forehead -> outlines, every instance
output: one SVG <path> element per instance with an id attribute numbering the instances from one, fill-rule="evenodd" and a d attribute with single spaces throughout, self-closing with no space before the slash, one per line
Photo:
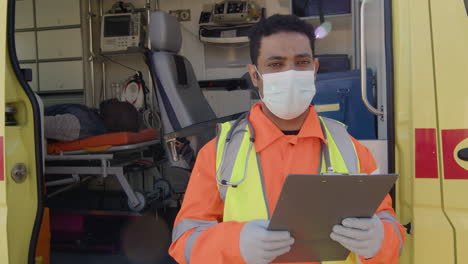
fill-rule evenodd
<path id="1" fill-rule="evenodd" d="M 259 53 L 259 59 L 264 60 L 271 56 L 281 56 L 283 57 L 294 56 L 298 54 L 310 54 L 312 57 L 312 52 L 309 39 L 305 34 L 294 32 L 279 32 L 262 38 Z"/>

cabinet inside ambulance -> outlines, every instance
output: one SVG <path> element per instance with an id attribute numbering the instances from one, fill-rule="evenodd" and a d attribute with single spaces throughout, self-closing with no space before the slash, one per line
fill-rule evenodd
<path id="1" fill-rule="evenodd" d="M 316 45 L 315 56 L 320 62 L 317 78 L 317 94 L 312 102 L 319 114 L 346 123 L 349 133 L 373 151 L 381 173 L 393 172 L 393 150 L 387 147 L 392 136 L 389 127 L 392 109 L 389 70 L 391 55 L 388 34 L 388 2 L 382 0 L 366 1 L 363 9 L 359 0 L 257 0 L 253 1 L 189 0 L 17 0 L 15 8 L 15 37 L 17 60 L 24 78 L 42 106 L 41 114 L 44 146 L 43 158 L 45 167 L 41 180 L 44 185 L 43 202 L 44 212 L 36 250 L 36 263 L 174 263 L 167 252 L 170 243 L 173 221 L 180 207 L 197 152 L 215 133 L 213 124 L 234 119 L 260 100 L 248 76 L 246 66 L 250 61 L 247 31 L 262 18 L 275 14 L 294 14 L 315 26 Z M 108 133 L 65 142 L 46 138 L 45 117 L 59 106 L 81 105 L 98 112 L 102 110 L 102 101 L 113 100 L 130 103 L 137 110 L 139 129 L 135 132 Z"/>

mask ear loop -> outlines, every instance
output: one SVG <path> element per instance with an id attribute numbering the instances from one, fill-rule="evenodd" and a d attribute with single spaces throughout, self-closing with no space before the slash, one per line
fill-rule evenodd
<path id="1" fill-rule="evenodd" d="M 258 77 L 263 80 L 263 78 L 262 73 L 261 75 L 256 65 L 254 65 L 256 72 Z"/>
<path id="2" fill-rule="evenodd" d="M 254 63 L 255 70 L 258 77 L 259 78 L 263 80 L 263 78 L 262 73 L 261 75 L 256 65 Z M 259 96 L 261 101 L 265 101 L 262 99 L 264 99 L 263 97 L 260 93 L 260 91 L 258 91 L 258 96 Z"/>

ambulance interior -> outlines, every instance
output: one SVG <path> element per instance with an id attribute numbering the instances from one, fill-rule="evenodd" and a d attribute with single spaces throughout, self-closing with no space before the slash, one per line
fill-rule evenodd
<path id="1" fill-rule="evenodd" d="M 385 0 L 366 1 L 362 13 L 360 0 L 257 0 L 253 1 L 189 0 L 17 0 L 15 23 L 16 52 L 24 76 L 45 107 L 60 104 L 81 104 L 97 108 L 103 100 L 115 98 L 132 103 L 139 112 L 140 132 L 118 135 L 102 135 L 98 138 L 65 144 L 48 141 L 44 151 L 46 192 L 44 198 L 46 211 L 38 244 L 37 255 L 44 263 L 74 263 L 108 261 L 115 263 L 174 263 L 166 252 L 170 243 L 172 223 L 180 206 L 197 151 L 215 135 L 214 124 L 234 119 L 260 100 L 245 67 L 250 62 L 247 32 L 259 19 L 275 14 L 295 14 L 315 26 L 316 44 L 315 56 L 321 61 L 317 77 L 317 94 L 312 102 L 319 114 L 345 123 L 351 135 L 365 144 L 373 152 L 382 173 L 388 172 L 388 117 L 370 112 L 363 100 L 364 96 L 375 112 L 391 112 L 392 105 L 388 105 L 389 49 L 386 45 Z M 365 83 L 365 97 L 360 91 Z M 364 54 L 366 58 L 364 65 L 361 60 Z"/>

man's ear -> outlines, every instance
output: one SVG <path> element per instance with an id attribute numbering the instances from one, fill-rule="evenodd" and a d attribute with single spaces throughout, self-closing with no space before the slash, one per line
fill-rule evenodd
<path id="1" fill-rule="evenodd" d="M 320 59 L 316 58 L 314 60 L 315 74 L 315 78 L 316 78 L 320 65 L 319 60 Z"/>
<path id="2" fill-rule="evenodd" d="M 256 66 L 253 64 L 248 64 L 247 67 L 247 69 L 251 78 L 253 85 L 258 88 L 259 77 L 257 72 L 256 70 Z"/>

